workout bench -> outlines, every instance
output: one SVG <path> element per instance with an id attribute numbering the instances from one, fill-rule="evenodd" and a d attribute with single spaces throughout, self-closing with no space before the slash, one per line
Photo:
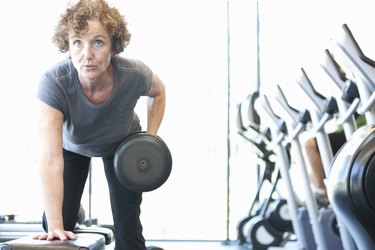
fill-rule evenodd
<path id="1" fill-rule="evenodd" d="M 81 227 L 83 228 L 78 228 L 74 231 L 77 237 L 77 240 L 62 241 L 58 240 L 50 241 L 35 240 L 29 235 L 25 236 L 15 239 L 0 243 L 0 250 L 30 250 L 37 249 L 42 250 L 46 249 L 55 250 L 98 250 L 105 249 L 105 245 L 111 244 L 114 240 L 114 235 L 112 230 L 107 228 L 95 227 Z"/>
<path id="2" fill-rule="evenodd" d="M 6 242 L 2 243 L 0 246 L 0 250 L 29 250 L 38 249 L 43 250 L 45 249 L 56 250 L 102 250 L 105 246 L 105 238 L 102 234 L 88 233 L 78 233 L 76 240 L 63 241 L 57 240 L 52 241 L 36 240 L 29 236 L 24 237 Z"/>

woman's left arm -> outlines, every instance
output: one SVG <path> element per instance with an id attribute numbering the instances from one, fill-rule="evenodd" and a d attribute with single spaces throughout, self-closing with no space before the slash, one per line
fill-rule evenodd
<path id="1" fill-rule="evenodd" d="M 151 88 L 147 94 L 149 98 L 147 104 L 147 132 L 153 135 L 156 135 L 163 119 L 165 109 L 166 101 L 166 94 L 165 87 L 163 83 L 157 75 L 153 72 Z"/>

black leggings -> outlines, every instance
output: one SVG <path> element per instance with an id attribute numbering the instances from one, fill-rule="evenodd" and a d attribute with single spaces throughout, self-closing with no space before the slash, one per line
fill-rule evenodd
<path id="1" fill-rule="evenodd" d="M 102 158 L 109 190 L 112 211 L 116 238 L 116 245 L 115 249 L 128 250 L 142 250 L 146 249 L 145 244 L 145 240 L 142 234 L 142 226 L 140 220 L 140 207 L 142 200 L 142 193 L 137 193 L 127 189 L 119 182 L 114 172 L 113 161 L 113 155 L 111 156 Z M 82 195 L 88 174 L 91 158 L 65 150 L 63 150 L 64 164 L 64 188 L 63 209 L 62 213 L 64 226 L 65 230 L 73 231 L 78 220 L 78 214 Z M 48 231 L 47 223 L 44 215 L 43 217 L 43 226 L 45 231 Z"/>

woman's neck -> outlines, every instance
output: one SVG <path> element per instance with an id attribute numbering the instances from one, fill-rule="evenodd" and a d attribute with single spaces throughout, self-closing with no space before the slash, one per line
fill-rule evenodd
<path id="1" fill-rule="evenodd" d="M 103 103 L 111 96 L 113 88 L 113 71 L 111 66 L 109 66 L 107 71 L 99 77 L 94 79 L 81 79 L 80 77 L 80 84 L 83 92 L 86 97 L 91 103 L 95 104 L 99 104 Z"/>

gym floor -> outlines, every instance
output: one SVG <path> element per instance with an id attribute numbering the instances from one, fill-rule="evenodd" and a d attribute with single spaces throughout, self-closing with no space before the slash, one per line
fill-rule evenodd
<path id="1" fill-rule="evenodd" d="M 248 250 L 252 247 L 241 246 L 237 244 L 233 243 L 229 243 L 217 241 L 148 241 L 146 245 L 149 246 L 156 246 L 164 249 L 165 250 Z M 295 242 L 289 242 L 283 247 L 270 247 L 269 250 L 282 250 L 280 249 L 289 250 L 296 250 L 297 248 Z M 110 245 L 106 246 L 105 250 L 110 250 L 114 249 L 114 245 Z"/>

